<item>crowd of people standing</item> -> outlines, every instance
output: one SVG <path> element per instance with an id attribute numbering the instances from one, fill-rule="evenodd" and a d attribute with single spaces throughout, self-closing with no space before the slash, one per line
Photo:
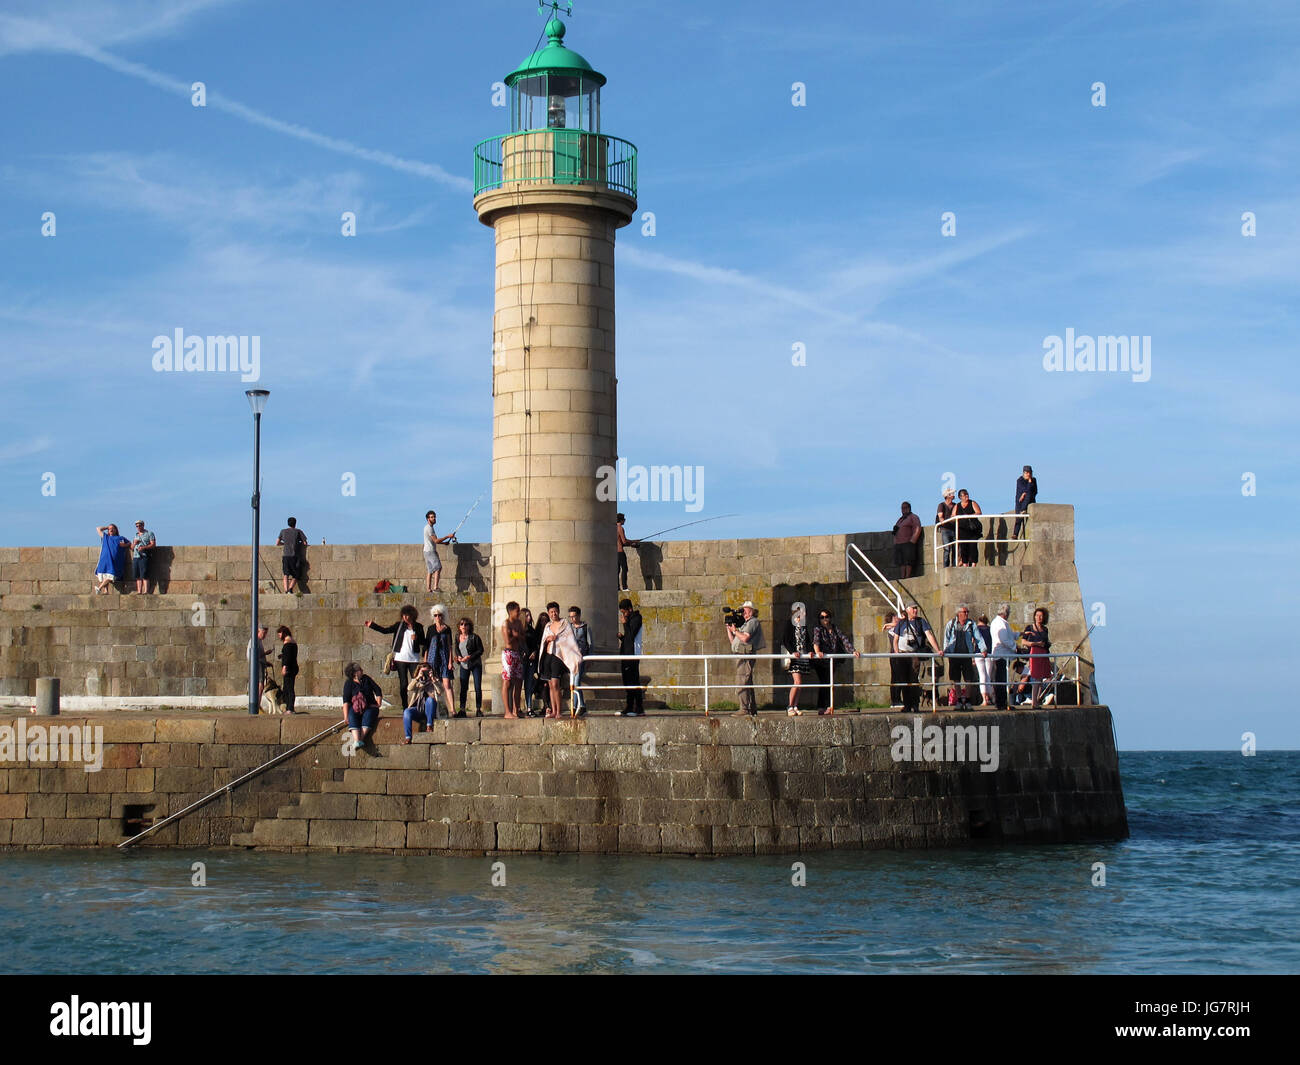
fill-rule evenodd
<path id="1" fill-rule="evenodd" d="M 1033 623 L 1017 634 L 1011 632 L 1005 603 L 992 621 L 963 607 L 946 624 L 941 644 L 914 604 L 901 616 L 889 615 L 885 631 L 891 656 L 891 702 L 915 710 L 921 695 L 920 665 L 931 656 L 948 657 L 949 702 L 953 707 L 1004 706 L 1020 700 L 1037 707 L 1045 679 L 1051 676 L 1046 609 L 1036 610 Z M 446 606 L 433 606 L 428 628 L 421 624 L 416 606 L 404 605 L 391 625 L 368 619 L 364 626 L 392 638 L 383 673 L 395 673 L 408 743 L 418 722 L 430 727 L 437 717 L 466 717 L 469 686 L 474 686 L 476 716 L 481 716 L 484 645 L 468 616 L 449 626 Z M 584 659 L 595 644 L 579 607 L 570 607 L 565 618 L 554 601 L 535 619 L 531 611 L 512 602 L 501 625 L 503 716 L 560 718 L 567 693 L 575 713 L 585 716 Z M 782 669 L 791 675 L 787 713 L 801 715 L 800 696 L 809 676 L 815 676 L 818 714 L 835 712 L 830 655 L 862 656 L 825 608 L 812 625 L 804 603 L 795 603 L 781 633 Z M 132 540 L 120 535 L 116 524 L 97 527 L 101 548 L 95 576 L 97 594 L 131 573 L 139 593 L 148 593 L 149 554 L 157 549 L 156 536 L 138 519 Z M 936 513 L 945 566 L 977 566 L 982 510 L 966 489 L 946 491 Z M 725 625 L 730 649 L 737 657 L 738 715 L 757 714 L 753 657 L 766 647 L 756 607 L 748 600 Z M 639 666 L 644 630 L 642 616 L 626 597 L 619 604 L 618 645 L 625 703 L 622 715 L 639 716 L 645 713 Z M 286 713 L 294 713 L 298 647 L 287 626 L 275 630 L 281 643 L 278 674 L 261 644 L 267 629 L 259 631 L 257 650 L 266 689 L 278 689 Z M 382 704 L 382 688 L 354 662 L 345 667 L 344 709 L 359 736 L 367 730 L 368 709 Z M 275 541 L 282 549 L 283 591 L 297 592 L 305 574 L 308 539 L 291 516 Z M 907 501 L 894 527 L 895 561 L 906 580 L 916 571 L 923 526 Z M 455 534 L 438 536 L 435 510 L 426 511 L 423 542 L 427 591 L 439 591 L 442 568 L 438 546 L 455 540 Z M 1023 516 L 1037 499 L 1038 484 L 1028 464 L 1016 482 L 1015 513 Z M 622 513 L 616 520 L 620 588 L 627 588 L 626 549 L 641 542 L 626 538 Z M 1021 681 L 1009 680 L 1008 667 L 1021 656 L 1026 660 Z M 1026 523 L 1018 516 L 1012 536 L 1018 539 Z"/>
<path id="2" fill-rule="evenodd" d="M 923 667 L 932 657 L 948 659 L 948 705 L 957 709 L 984 707 L 1006 709 L 1009 705 L 1036 708 L 1042 704 L 1046 683 L 1054 674 L 1048 625 L 1049 611 L 1041 606 L 1033 612 L 1033 621 L 1017 634 L 1009 622 L 1010 604 L 1001 603 L 992 622 L 983 614 L 972 621 L 969 608 L 962 604 L 945 627 L 942 645 L 914 602 L 901 617 L 892 612 L 886 614 L 884 631 L 891 650 L 891 705 L 913 712 L 919 708 L 924 680 Z M 1016 662 L 1022 662 L 1020 679 L 1012 681 L 1010 674 Z"/>

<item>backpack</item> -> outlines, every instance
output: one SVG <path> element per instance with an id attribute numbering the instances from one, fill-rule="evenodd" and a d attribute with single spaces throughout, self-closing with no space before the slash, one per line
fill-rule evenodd
<path id="1" fill-rule="evenodd" d="M 366 697 L 366 689 L 363 683 L 358 682 L 357 689 L 351 698 L 350 703 L 351 710 L 356 713 L 363 713 L 367 706 Z"/>

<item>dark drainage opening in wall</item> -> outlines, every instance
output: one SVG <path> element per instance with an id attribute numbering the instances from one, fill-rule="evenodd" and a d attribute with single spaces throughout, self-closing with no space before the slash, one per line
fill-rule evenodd
<path id="1" fill-rule="evenodd" d="M 154 821 L 154 806 L 145 804 L 128 804 L 124 806 L 121 823 L 122 836 L 127 837 L 132 837 L 151 827 Z"/>
<path id="2" fill-rule="evenodd" d="M 969 834 L 971 839 L 987 839 L 992 838 L 992 822 L 984 810 L 971 809 L 969 813 Z"/>

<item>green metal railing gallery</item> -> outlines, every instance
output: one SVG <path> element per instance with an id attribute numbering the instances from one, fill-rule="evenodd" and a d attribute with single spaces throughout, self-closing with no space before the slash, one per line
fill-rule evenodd
<path id="1" fill-rule="evenodd" d="M 630 142 L 604 134 L 571 129 L 544 129 L 512 133 L 486 139 L 474 148 L 474 195 L 513 184 L 598 185 L 635 197 L 637 185 L 637 149 Z"/>

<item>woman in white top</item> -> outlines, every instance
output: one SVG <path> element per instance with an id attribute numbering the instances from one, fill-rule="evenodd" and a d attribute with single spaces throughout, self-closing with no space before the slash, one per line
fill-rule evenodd
<path id="1" fill-rule="evenodd" d="M 401 608 L 399 619 L 391 626 L 378 625 L 373 619 L 366 620 L 363 625 L 375 631 L 393 636 L 392 645 L 393 664 L 397 672 L 403 709 L 407 706 L 409 682 L 417 667 L 426 642 L 425 630 L 418 620 L 418 612 L 414 606 L 406 605 Z"/>
<path id="2" fill-rule="evenodd" d="M 426 566 L 426 591 L 435 592 L 439 591 L 442 566 L 437 550 L 437 545 L 451 540 L 454 534 L 439 538 L 435 532 L 436 513 L 432 509 L 426 513 L 426 525 L 423 531 L 423 553 Z"/>

